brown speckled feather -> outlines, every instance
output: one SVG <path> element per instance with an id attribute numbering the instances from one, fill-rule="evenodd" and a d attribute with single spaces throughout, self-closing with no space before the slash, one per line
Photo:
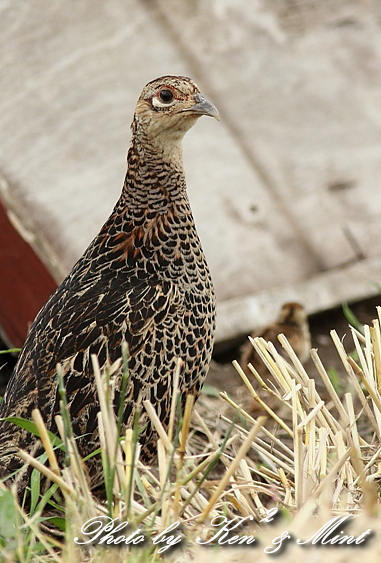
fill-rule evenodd
<path id="1" fill-rule="evenodd" d="M 120 358 L 122 341 L 127 341 L 129 349 L 129 378 L 124 414 L 125 426 L 131 425 L 136 407 L 146 398 L 152 402 L 164 426 L 168 423 L 173 377 L 178 357 L 184 361 L 179 379 L 183 402 L 187 393 L 198 395 L 208 369 L 212 351 L 215 323 L 215 297 L 209 272 L 195 227 L 187 196 L 181 153 L 181 138 L 202 114 L 218 117 L 214 106 L 202 98 L 196 85 L 189 78 L 166 76 L 151 82 L 144 88 L 137 104 L 132 129 L 132 140 L 128 155 L 128 168 L 122 194 L 107 222 L 68 276 L 41 310 L 33 323 L 0 407 L 0 417 L 16 416 L 30 418 L 32 409 L 38 407 L 49 429 L 56 431 L 54 417 L 59 411 L 56 374 L 56 363 L 62 363 L 69 407 L 75 435 L 87 435 L 77 443 L 83 457 L 99 446 L 96 416 L 99 410 L 91 358 L 96 353 L 101 367 Z M 30 435 L 9 422 L 0 422 L 0 475 L 4 476 L 21 465 L 12 452 L 19 446 L 30 451 L 34 443 Z M 150 462 L 155 454 L 157 436 L 144 414 L 146 426 L 140 438 L 143 461 Z M 88 461 L 88 470 L 94 485 L 98 484 L 100 469 L 99 457 Z M 120 371 L 113 376 L 120 382 Z"/>

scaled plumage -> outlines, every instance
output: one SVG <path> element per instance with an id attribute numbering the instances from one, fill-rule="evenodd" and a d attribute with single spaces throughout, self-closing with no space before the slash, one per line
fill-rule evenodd
<path id="1" fill-rule="evenodd" d="M 132 138 L 128 156 L 128 169 L 121 196 L 108 220 L 67 277 L 38 314 L 31 328 L 0 407 L 0 417 L 16 416 L 30 419 L 33 408 L 39 408 L 48 429 L 57 433 L 54 417 L 59 411 L 56 371 L 58 361 L 63 367 L 65 385 L 74 432 L 79 438 L 77 442 L 81 454 L 85 456 L 100 446 L 97 425 L 98 402 L 91 359 L 92 353 L 97 355 L 101 368 L 121 357 L 122 342 L 126 341 L 129 348 L 129 380 L 124 411 L 124 427 L 131 426 L 136 408 L 147 398 L 152 402 L 164 426 L 168 423 L 172 389 L 172 380 L 178 357 L 183 361 L 179 385 L 183 403 L 187 393 L 198 395 L 210 364 L 215 326 L 215 298 L 211 279 L 194 223 L 187 195 L 182 160 L 181 139 L 201 114 L 219 118 L 216 108 L 202 97 L 196 84 L 187 77 L 165 76 L 146 84 L 137 103 L 132 126 Z M 4 476 L 22 465 L 14 452 L 20 447 L 31 451 L 34 441 L 30 434 L 9 422 L 0 422 L 0 476 Z M 141 424 L 147 424 L 140 438 L 142 460 L 149 463 L 155 455 L 157 436 L 143 408 Z M 100 461 L 98 456 L 88 461 L 87 465 L 92 485 L 97 486 L 100 478 Z M 118 403 L 121 369 L 114 374 L 116 384 L 115 409 Z"/>

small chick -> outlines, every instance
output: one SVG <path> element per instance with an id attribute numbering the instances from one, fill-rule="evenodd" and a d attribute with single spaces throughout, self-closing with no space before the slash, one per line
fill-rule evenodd
<path id="1" fill-rule="evenodd" d="M 284 334 L 300 360 L 304 364 L 308 359 L 311 346 L 311 338 L 306 310 L 302 305 L 296 302 L 290 302 L 283 305 L 275 322 L 252 334 L 252 338 L 261 337 L 265 340 L 272 342 L 279 353 L 284 355 L 284 351 L 276 337 L 280 334 Z M 252 374 L 247 364 L 251 363 L 261 376 L 268 374 L 268 370 L 250 342 L 249 340 L 241 349 L 240 363 L 246 374 Z"/>

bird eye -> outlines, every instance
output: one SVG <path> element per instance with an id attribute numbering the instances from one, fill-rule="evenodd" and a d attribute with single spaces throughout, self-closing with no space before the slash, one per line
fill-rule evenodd
<path id="1" fill-rule="evenodd" d="M 172 91 L 168 88 L 162 88 L 160 91 L 159 89 L 152 99 L 152 103 L 153 107 L 157 109 L 162 108 L 167 108 L 171 106 L 175 103 L 175 97 Z"/>
<path id="2" fill-rule="evenodd" d="M 160 91 L 159 96 L 160 100 L 164 103 L 168 104 L 172 102 L 174 97 L 172 91 L 168 89 L 164 89 Z"/>

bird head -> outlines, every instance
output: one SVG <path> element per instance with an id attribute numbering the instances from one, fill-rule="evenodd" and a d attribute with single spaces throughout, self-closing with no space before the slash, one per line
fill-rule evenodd
<path id="1" fill-rule="evenodd" d="M 178 143 L 189 128 L 193 126 L 199 117 L 203 115 L 210 116 L 219 120 L 219 115 L 215 106 L 204 98 L 196 84 L 188 77 L 170 75 L 161 77 L 150 82 L 144 87 L 136 106 L 132 128 L 135 133 L 143 135 L 146 140 L 164 146 Z"/>
<path id="2" fill-rule="evenodd" d="M 278 322 L 285 323 L 292 323 L 301 324 L 307 321 L 307 314 L 306 310 L 303 305 L 297 302 L 289 302 L 284 304 L 281 308 L 278 319 Z"/>

